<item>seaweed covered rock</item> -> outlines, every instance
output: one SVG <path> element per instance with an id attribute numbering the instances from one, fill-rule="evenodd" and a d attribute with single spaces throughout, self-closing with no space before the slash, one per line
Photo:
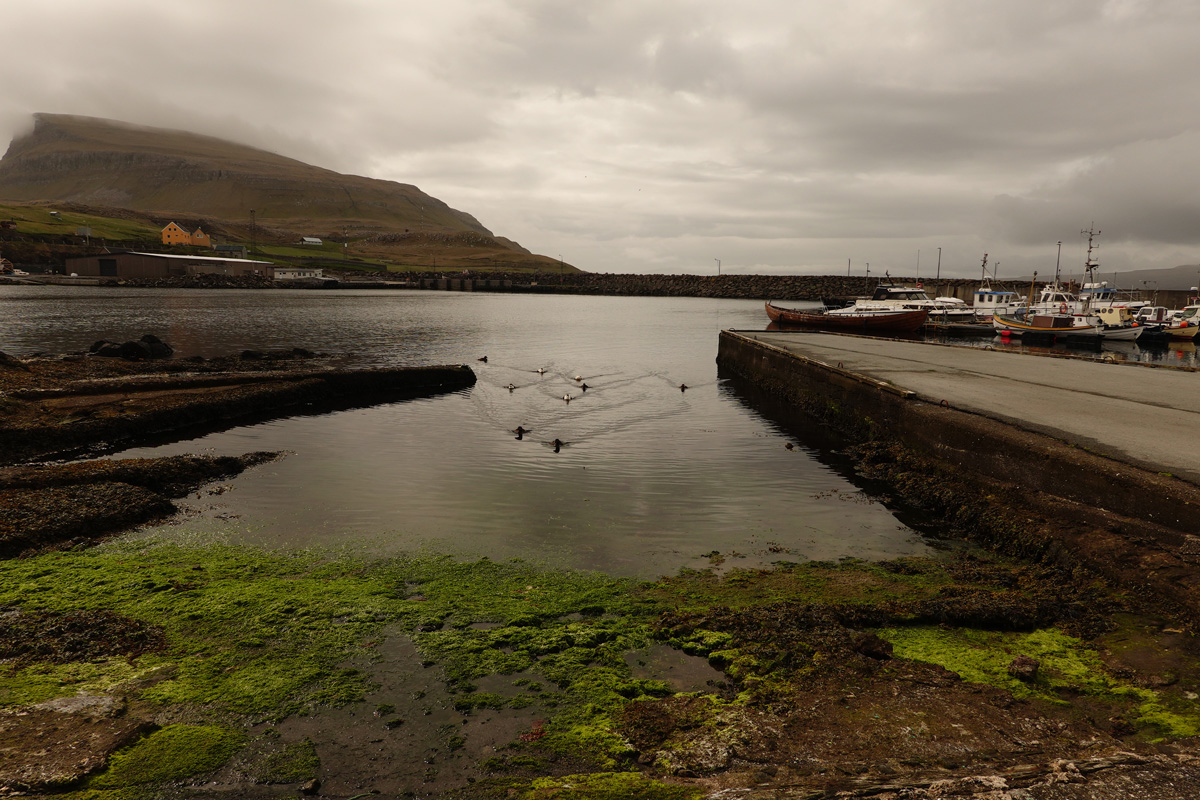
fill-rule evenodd
<path id="1" fill-rule="evenodd" d="M 174 352 L 172 347 L 157 337 L 151 334 L 145 334 L 139 340 L 120 343 L 104 340 L 99 340 L 90 345 L 89 352 L 94 355 L 104 357 L 121 358 L 129 360 L 140 360 L 164 358 L 170 358 Z"/>
<path id="2" fill-rule="evenodd" d="M 0 351 L 0 369 L 18 370 L 28 372 L 30 368 L 20 360 Z"/>

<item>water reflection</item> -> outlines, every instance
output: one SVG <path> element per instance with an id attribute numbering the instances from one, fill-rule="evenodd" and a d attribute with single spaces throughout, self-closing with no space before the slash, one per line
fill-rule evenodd
<path id="1" fill-rule="evenodd" d="M 1118 341 L 1090 342 L 1086 340 L 1046 342 L 1042 341 L 1023 341 L 1021 337 L 1003 337 L 999 336 L 969 337 L 938 335 L 929 335 L 928 340 L 955 346 L 983 348 L 1041 355 L 1067 355 L 1077 358 L 1110 362 L 1115 361 L 1200 369 L 1200 364 L 1195 343 L 1190 341 L 1158 344 L 1142 344 L 1138 342 Z"/>
<path id="2" fill-rule="evenodd" d="M 650 576 L 709 565 L 715 551 L 727 566 L 757 566 L 784 559 L 880 558 L 931 551 L 921 538 L 837 469 L 822 462 L 802 430 L 786 430 L 747 403 L 716 374 L 715 356 L 720 329 L 765 327 L 761 302 L 680 298 L 543 297 L 407 292 L 214 292 L 57 289 L 17 301 L 10 292 L 0 293 L 13 324 L 0 329 L 0 350 L 81 350 L 96 338 L 126 339 L 161 331 L 182 356 L 294 345 L 337 354 L 356 364 L 468 363 L 480 378 L 473 389 L 442 397 L 270 420 L 181 442 L 126 451 L 125 456 L 288 450 L 288 458 L 253 469 L 219 491 L 189 498 L 190 514 L 140 535 L 154 538 L 247 542 L 274 547 L 343 546 L 379 555 L 425 548 L 498 558 L 521 557 L 624 574 Z"/>

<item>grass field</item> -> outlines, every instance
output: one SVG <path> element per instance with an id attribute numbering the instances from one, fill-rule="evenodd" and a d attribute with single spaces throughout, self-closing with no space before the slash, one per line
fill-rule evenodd
<path id="1" fill-rule="evenodd" d="M 117 240 L 134 240 L 139 239 L 156 240 L 160 238 L 160 229 L 148 224 L 135 221 L 60 210 L 58 217 L 51 216 L 52 207 L 34 205 L 0 204 L 0 219 L 15 221 L 19 231 L 32 235 L 47 236 L 65 235 L 74 236 L 79 228 L 90 228 L 90 237 Z"/>
<path id="2" fill-rule="evenodd" d="M 394 273 L 443 273 L 454 277 L 467 270 L 475 276 L 496 273 L 579 272 L 577 268 L 544 257 L 516 252 L 496 243 L 486 246 L 421 242 L 417 245 L 388 244 L 366 240 L 350 242 L 348 248 L 341 242 L 327 240 L 316 246 L 300 245 L 292 241 L 278 242 L 284 236 L 277 230 L 274 244 L 260 241 L 251 249 L 250 258 L 263 258 L 281 263 L 305 264 L 330 270 L 376 271 Z M 138 213 L 114 211 L 122 216 L 108 216 L 41 203 L 0 202 L 0 220 L 15 221 L 18 237 L 31 237 L 63 255 L 79 255 L 74 250 L 85 243 L 81 237 L 87 236 L 91 245 L 118 243 L 123 246 L 158 248 L 161 237 L 161 226 L 150 218 L 128 219 Z M 216 243 L 250 245 L 237 236 L 221 235 L 221 230 L 230 231 L 220 221 L 210 220 L 212 226 L 204 226 Z M 199 255 L 214 255 L 210 251 L 186 248 Z"/>

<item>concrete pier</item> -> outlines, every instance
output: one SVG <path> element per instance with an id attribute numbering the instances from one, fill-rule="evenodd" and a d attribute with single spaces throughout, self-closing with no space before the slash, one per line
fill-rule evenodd
<path id="1" fill-rule="evenodd" d="M 901 448 L 888 480 L 918 506 L 938 497 L 943 516 L 969 517 L 975 528 L 962 534 L 999 548 L 1024 554 L 1055 552 L 1126 585 L 1145 587 L 1200 617 L 1200 372 L 816 332 L 723 331 L 717 359 L 724 375 L 732 373 L 791 403 L 795 408 L 836 428 L 853 443 Z M 940 480 L 942 489 L 921 483 Z M 954 506 L 974 509 L 960 515 Z"/>
<path id="2" fill-rule="evenodd" d="M 1093 452 L 1159 472 L 1168 472 L 1200 485 L 1200 372 L 1050 357 L 925 343 L 798 331 L 794 332 L 748 332 L 739 334 L 828 370 L 856 376 L 913 399 L 985 416 L 1024 430 L 1045 434 Z"/>

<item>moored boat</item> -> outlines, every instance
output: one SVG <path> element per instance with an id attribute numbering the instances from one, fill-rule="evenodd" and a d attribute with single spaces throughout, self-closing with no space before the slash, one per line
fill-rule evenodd
<path id="1" fill-rule="evenodd" d="M 833 310 L 823 309 L 804 310 L 783 308 L 767 301 L 765 305 L 767 315 L 774 323 L 809 327 L 825 330 L 856 333 L 905 333 L 917 331 L 928 320 L 929 310 L 925 308 L 904 310 L 886 309 L 873 309 L 861 310 L 854 307 Z"/>
<path id="2" fill-rule="evenodd" d="M 960 299 L 953 297 L 938 297 L 931 300 L 920 283 L 915 287 L 897 285 L 889 283 L 879 283 L 870 298 L 858 298 L 848 310 L 854 313 L 926 309 L 928 313 L 927 321 L 946 323 L 967 323 L 976 321 L 975 310 Z"/>
<path id="3" fill-rule="evenodd" d="M 1011 335 L 1021 335 L 1044 336 L 1056 338 L 1079 338 L 1086 337 L 1098 339 L 1104 335 L 1104 325 L 1096 318 L 1085 318 L 1067 314 L 1035 314 L 1024 316 L 1013 316 L 996 313 L 993 317 L 993 327 L 1000 333 L 1007 332 Z"/>
<path id="4" fill-rule="evenodd" d="M 1095 309 L 1095 314 L 1103 324 L 1103 336 L 1105 341 L 1136 341 L 1145 333 L 1145 328 L 1135 321 L 1130 309 L 1120 306 L 1109 306 Z"/>
<path id="5" fill-rule="evenodd" d="M 1197 325 L 1200 320 L 1196 316 L 1196 310 L 1185 320 L 1184 315 L 1191 309 L 1200 309 L 1200 306 L 1190 306 L 1179 312 L 1174 312 L 1164 307 L 1150 306 L 1139 309 L 1134 319 L 1146 330 L 1141 340 L 1148 344 L 1164 345 L 1193 340 L 1200 329 Z"/>
<path id="6" fill-rule="evenodd" d="M 977 322 L 990 325 L 993 315 L 997 313 L 1009 315 L 1017 314 L 1027 306 L 1026 301 L 1017 292 L 1007 289 L 994 287 L 992 283 L 993 277 L 988 274 L 987 269 L 988 254 L 986 252 L 982 257 L 981 272 L 981 280 L 979 288 L 974 292 L 972 305 Z"/>

